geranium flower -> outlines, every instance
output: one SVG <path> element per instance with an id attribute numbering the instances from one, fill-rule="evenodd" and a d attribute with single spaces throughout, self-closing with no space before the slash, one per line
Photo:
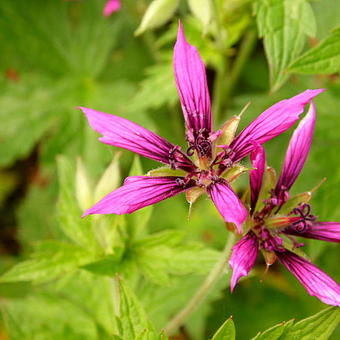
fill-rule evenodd
<path id="1" fill-rule="evenodd" d="M 324 90 L 308 90 L 292 98 L 280 101 L 265 111 L 247 127 L 234 139 L 234 134 L 240 117 L 234 117 L 220 130 L 213 132 L 210 100 L 204 64 L 197 50 L 186 41 L 181 23 L 174 51 L 174 68 L 176 81 L 184 116 L 186 128 L 186 136 L 189 146 L 186 152 L 182 151 L 180 147 L 171 143 L 158 135 L 124 118 L 86 108 L 81 108 L 85 114 L 91 127 L 103 136 L 98 139 L 104 143 L 124 148 L 167 165 L 168 169 L 157 171 L 157 177 L 147 176 L 128 177 L 123 186 L 109 194 L 91 208 L 85 212 L 84 216 L 91 214 L 122 214 L 129 213 L 177 194 L 186 191 L 188 198 L 193 200 L 203 192 L 207 192 L 226 222 L 230 222 L 236 225 L 238 232 L 242 232 L 242 224 L 247 217 L 248 211 L 234 192 L 229 183 L 237 177 L 243 171 L 238 162 L 251 152 L 254 148 L 255 143 L 262 144 L 285 131 L 297 121 L 305 106 L 310 100 Z"/>
<path id="2" fill-rule="evenodd" d="M 279 179 L 275 182 L 272 170 L 266 167 L 265 153 L 262 147 L 258 146 L 253 152 L 251 156 L 252 163 L 255 169 L 250 172 L 250 179 L 251 195 L 250 199 L 251 213 L 250 230 L 233 248 L 232 255 L 229 262 L 233 270 L 231 281 L 231 290 L 233 290 L 240 277 L 247 275 L 255 263 L 259 250 L 261 250 L 268 266 L 272 264 L 277 259 L 295 276 L 306 289 L 310 295 L 315 296 L 325 303 L 336 306 L 340 306 L 340 285 L 307 259 L 306 259 L 301 251 L 302 243 L 298 243 L 291 235 L 340 243 L 340 223 L 334 222 L 320 222 L 317 217 L 311 214 L 311 208 L 308 202 L 311 197 L 311 191 L 293 197 L 289 196 L 289 191 L 301 171 L 310 150 L 316 117 L 315 107 L 312 103 L 308 112 L 295 131 L 290 141 L 281 173 Z M 270 196 L 262 200 L 264 194 L 268 193 L 271 188 Z M 267 185 L 272 182 L 272 187 Z"/>
<path id="3" fill-rule="evenodd" d="M 103 14 L 105 17 L 109 17 L 112 13 L 119 11 L 121 7 L 121 1 L 119 0 L 108 0 L 105 5 L 103 10 Z"/>

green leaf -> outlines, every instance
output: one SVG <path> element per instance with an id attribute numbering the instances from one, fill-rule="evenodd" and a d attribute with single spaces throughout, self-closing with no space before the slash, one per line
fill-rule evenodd
<path id="1" fill-rule="evenodd" d="M 212 339 L 213 340 L 235 340 L 235 327 L 232 318 L 228 318 L 223 324 L 217 331 L 214 335 Z"/>
<path id="2" fill-rule="evenodd" d="M 125 339 L 137 339 L 143 332 L 148 331 L 153 332 L 153 328 L 147 317 L 145 312 L 137 298 L 133 292 L 126 283 L 116 277 L 114 282 L 115 288 L 115 298 L 118 303 L 119 300 L 119 311 L 116 311 L 120 325 L 120 335 Z M 141 337 L 140 339 L 146 339 Z"/>
<path id="3" fill-rule="evenodd" d="M 276 91 L 287 80 L 288 76 L 287 69 L 291 62 L 297 58 L 303 49 L 307 35 L 311 36 L 315 36 L 316 27 L 313 11 L 307 0 L 258 0 L 255 5 L 256 19 L 260 37 L 263 37 L 266 56 L 269 64 L 270 72 L 270 82 L 272 91 Z"/>
<path id="4" fill-rule="evenodd" d="M 252 340 L 276 340 L 280 338 L 284 331 L 290 327 L 291 327 L 294 322 L 294 320 L 291 320 L 287 322 L 283 322 L 279 324 L 274 326 L 263 332 L 258 333 Z"/>
<path id="5" fill-rule="evenodd" d="M 331 35 L 325 39 L 317 46 L 311 49 L 304 54 L 296 60 L 292 64 L 289 69 L 292 72 L 302 73 L 309 74 L 327 74 L 336 73 L 340 71 L 340 27 L 333 31 Z"/>
<path id="6" fill-rule="evenodd" d="M 211 1 L 209 0 L 188 0 L 188 3 L 191 10 L 195 17 L 201 21 L 202 23 L 204 32 L 206 32 L 211 21 L 212 17 Z"/>
<path id="7" fill-rule="evenodd" d="M 179 242 L 181 235 L 171 232 L 163 232 L 148 237 L 135 243 L 132 247 L 132 251 L 133 257 L 137 263 L 138 267 L 147 278 L 156 284 L 165 285 L 169 285 L 170 275 L 182 275 L 191 273 L 200 274 L 206 274 L 219 259 L 219 252 L 205 247 L 199 244 L 193 243 L 182 245 L 176 244 Z"/>
<path id="8" fill-rule="evenodd" d="M 18 81 L 14 82 L 7 79 L 5 80 L 0 79 L 0 87 L 1 91 L 0 102 L 1 111 L 0 112 L 0 118 L 2 123 L 0 126 L 1 144 L 0 153 L 0 165 L 5 166 L 11 165 L 16 159 L 26 157 L 32 150 L 34 146 L 42 137 L 51 126 L 55 120 L 54 112 L 49 105 L 50 101 L 55 101 L 55 95 L 51 89 L 51 81 L 43 77 L 37 77 L 30 76 L 23 77 Z"/>
<path id="9" fill-rule="evenodd" d="M 175 11 L 178 5 L 179 0 L 153 0 L 148 7 L 142 19 L 142 21 L 135 33 L 137 35 L 141 34 L 147 30 L 157 28 L 165 23 L 171 18 Z"/>
<path id="10" fill-rule="evenodd" d="M 79 267 L 93 261 L 93 255 L 78 246 L 56 241 L 45 241 L 36 246 L 34 251 L 30 259 L 19 263 L 1 276 L 0 281 L 3 282 L 31 281 L 38 283 L 49 281 L 63 274 L 73 271 Z"/>
<path id="11" fill-rule="evenodd" d="M 146 69 L 146 78 L 140 83 L 140 87 L 128 105 L 136 110 L 145 109 L 143 110 L 157 109 L 165 105 L 172 105 L 176 103 L 178 99 L 178 97 L 175 85 L 173 72 L 173 68 L 171 60 L 167 60 L 151 66 Z M 157 88 L 157 93 L 155 90 Z"/>
<path id="12" fill-rule="evenodd" d="M 298 322 L 294 325 L 290 327 L 285 331 L 280 340 L 312 340 L 316 339 L 321 340 L 327 340 L 330 336 L 334 330 L 340 323 L 340 311 L 338 307 L 331 307 L 325 309 L 318 313 L 310 317 L 305 319 Z"/>
<path id="13" fill-rule="evenodd" d="M 9 338 L 14 340 L 25 339 L 29 340 L 40 339 L 63 339 L 67 340 L 80 339 L 98 339 L 97 327 L 86 311 L 67 300 L 62 297 L 52 295 L 52 294 L 41 293 L 18 299 L 7 299 L 1 305 L 2 318 L 5 322 L 6 334 Z"/>
<path id="14" fill-rule="evenodd" d="M 0 38 L 2 46 L 7 46 L 0 58 L 5 67 L 12 67 L 14 61 L 24 63 L 23 68 L 28 69 L 35 68 L 49 72 L 54 75 L 67 74 L 86 77 L 91 76 L 97 76 L 103 70 L 112 48 L 116 41 L 116 33 L 119 26 L 119 20 L 105 20 L 102 15 L 103 4 L 99 1 L 85 1 L 78 3 L 59 1 L 48 2 L 37 0 L 27 8 L 24 0 L 16 1 L 2 1 L 0 9 L 0 16 L 4 18 L 0 24 L 0 29 L 3 33 Z M 15 48 L 12 47 L 15 40 Z M 25 55 L 24 60 L 21 55 Z"/>
<path id="15" fill-rule="evenodd" d="M 65 157 L 59 157 L 57 161 L 58 163 L 58 170 L 60 190 L 59 203 L 59 213 L 60 225 L 64 233 L 72 240 L 76 243 L 89 249 L 97 250 L 99 246 L 92 229 L 92 217 L 81 218 L 82 213 L 78 205 L 75 193 L 74 177 L 75 173 L 74 168 L 70 162 Z"/>
<path id="16" fill-rule="evenodd" d="M 117 330 L 117 326 L 114 313 L 115 306 L 114 305 L 112 289 L 112 278 L 106 278 L 92 274 L 82 270 L 79 270 L 71 274 L 63 276 L 61 279 L 50 287 L 51 292 L 59 296 L 62 296 L 85 311 L 94 320 L 101 330 L 105 330 L 106 333 L 111 334 Z"/>

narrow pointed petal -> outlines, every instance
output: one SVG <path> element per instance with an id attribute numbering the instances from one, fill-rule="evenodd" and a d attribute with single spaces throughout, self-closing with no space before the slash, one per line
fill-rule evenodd
<path id="1" fill-rule="evenodd" d="M 263 147 L 259 145 L 251 152 L 250 158 L 252 165 L 255 169 L 250 171 L 249 175 L 250 179 L 251 199 L 251 210 L 254 211 L 258 198 L 262 186 L 264 171 L 265 173 L 266 160 L 265 151 Z"/>
<path id="2" fill-rule="evenodd" d="M 336 282 L 320 269 L 316 266 L 307 260 L 289 251 L 283 252 L 275 252 L 282 264 L 286 266 L 289 271 L 296 277 L 305 288 L 309 294 L 316 297 L 326 304 L 337 306 L 340 306 L 340 285 Z"/>
<path id="3" fill-rule="evenodd" d="M 120 10 L 121 6 L 121 1 L 119 0 L 108 0 L 105 5 L 103 11 L 103 15 L 106 17 L 108 17 L 113 13 Z"/>
<path id="4" fill-rule="evenodd" d="M 196 48 L 187 42 L 184 33 L 181 22 L 179 24 L 177 39 L 174 49 L 174 68 L 176 84 L 179 94 L 182 108 L 187 128 L 189 130 L 194 134 L 204 129 L 211 133 L 212 128 L 211 109 L 210 99 L 207 82 L 205 68 L 204 64 Z"/>
<path id="5" fill-rule="evenodd" d="M 291 188 L 301 171 L 303 167 L 308 155 L 310 150 L 315 126 L 316 116 L 316 111 L 314 103 L 311 103 L 309 110 L 307 114 L 301 121 L 298 126 L 295 130 L 291 138 L 286 154 L 283 167 L 276 187 L 275 192 L 279 194 L 282 189 L 287 191 Z"/>
<path id="6" fill-rule="evenodd" d="M 306 238 L 322 240 L 324 241 L 340 243 L 340 222 L 315 222 L 315 224 L 308 226 L 302 230 L 292 225 L 283 232 L 290 235 L 298 236 Z"/>
<path id="7" fill-rule="evenodd" d="M 171 165 L 174 168 L 179 168 L 186 171 L 191 171 L 197 168 L 195 166 L 191 161 L 183 152 L 181 152 L 179 147 L 172 144 L 165 139 L 135 123 L 121 117 L 101 112 L 88 108 L 80 107 L 86 116 L 91 127 L 103 136 L 98 139 L 103 143 L 127 149 L 141 155 L 163 163 Z"/>
<path id="8" fill-rule="evenodd" d="M 233 246 L 232 251 L 231 257 L 229 263 L 233 271 L 231 279 L 230 287 L 231 291 L 233 291 L 239 279 L 244 276 L 247 276 L 250 271 L 253 267 L 255 263 L 258 253 L 259 245 L 258 240 L 255 234 L 250 230 L 240 241 Z"/>
<path id="9" fill-rule="evenodd" d="M 229 185 L 225 180 L 220 180 L 214 183 L 213 183 L 208 186 L 207 190 L 210 196 L 216 207 L 226 222 L 230 222 L 235 224 L 239 233 L 242 234 L 242 223 L 246 220 L 248 213 L 247 209 L 245 208 L 243 204 L 235 193 Z"/>
<path id="10" fill-rule="evenodd" d="M 123 186 L 110 193 L 83 214 L 83 217 L 92 214 L 118 214 L 118 215 L 131 213 L 146 206 L 151 205 L 168 198 L 176 195 L 194 186 L 194 181 L 191 181 L 184 186 L 184 177 L 176 177 L 172 176 L 160 177 L 136 176 L 126 177 L 126 179 Z"/>
<path id="11" fill-rule="evenodd" d="M 304 110 L 305 106 L 317 95 L 324 91 L 324 89 L 318 89 L 314 90 L 307 90 L 291 98 L 283 100 L 275 104 L 265 111 L 242 131 L 233 141 L 230 146 L 236 154 L 233 157 L 233 161 L 236 162 L 242 159 L 254 149 L 256 144 L 255 143 L 262 144 L 271 139 L 284 132 L 288 129 L 298 120 L 300 115 Z"/>

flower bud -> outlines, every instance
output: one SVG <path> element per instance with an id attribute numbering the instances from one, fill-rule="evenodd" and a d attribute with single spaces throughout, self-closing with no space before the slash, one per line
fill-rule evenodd
<path id="1" fill-rule="evenodd" d="M 86 210 L 87 209 L 93 204 L 92 193 L 88 179 L 85 167 L 81 159 L 79 158 L 78 157 L 77 161 L 76 180 L 75 178 L 76 186 L 76 196 L 79 206 L 82 210 Z"/>

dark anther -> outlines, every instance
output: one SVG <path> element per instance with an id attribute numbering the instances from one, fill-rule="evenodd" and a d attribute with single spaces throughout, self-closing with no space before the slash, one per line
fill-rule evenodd
<path id="1" fill-rule="evenodd" d="M 210 135 L 209 131 L 207 129 L 203 128 L 196 133 L 195 134 L 193 138 L 188 139 L 190 147 L 187 150 L 187 155 L 192 156 L 195 149 L 198 153 L 199 157 L 201 157 L 206 156 L 211 157 L 212 152 L 211 147 L 211 143 L 209 139 L 209 135 Z"/>
<path id="2" fill-rule="evenodd" d="M 176 180 L 175 180 L 177 185 L 179 186 L 183 186 L 183 188 L 186 184 L 186 181 L 184 179 L 180 178 L 176 178 Z"/>
<path id="3" fill-rule="evenodd" d="M 302 233 L 306 231 L 307 227 L 308 227 L 307 222 L 306 220 L 300 220 L 298 221 L 293 223 L 294 229 L 296 231 L 300 233 Z"/>
<path id="4" fill-rule="evenodd" d="M 169 149 L 169 154 L 168 156 L 169 160 L 169 164 L 171 168 L 171 169 L 175 170 L 177 168 L 175 156 L 176 151 L 180 150 L 178 146 L 174 146 L 170 151 Z"/>
<path id="5" fill-rule="evenodd" d="M 293 214 L 300 215 L 301 219 L 300 219 L 292 224 L 292 225 L 297 232 L 301 233 L 305 232 L 308 227 L 316 220 L 316 217 L 311 214 L 311 209 L 310 205 L 305 203 L 300 206 L 296 208 L 292 211 Z"/>
<path id="6" fill-rule="evenodd" d="M 186 152 L 188 156 L 193 156 L 195 149 L 195 147 L 194 146 L 190 146 L 187 150 Z"/>
<path id="7" fill-rule="evenodd" d="M 192 179 L 190 175 L 186 176 L 188 177 L 182 178 L 176 178 L 176 184 L 184 189 L 191 187 L 195 185 L 197 185 L 196 181 Z"/>

